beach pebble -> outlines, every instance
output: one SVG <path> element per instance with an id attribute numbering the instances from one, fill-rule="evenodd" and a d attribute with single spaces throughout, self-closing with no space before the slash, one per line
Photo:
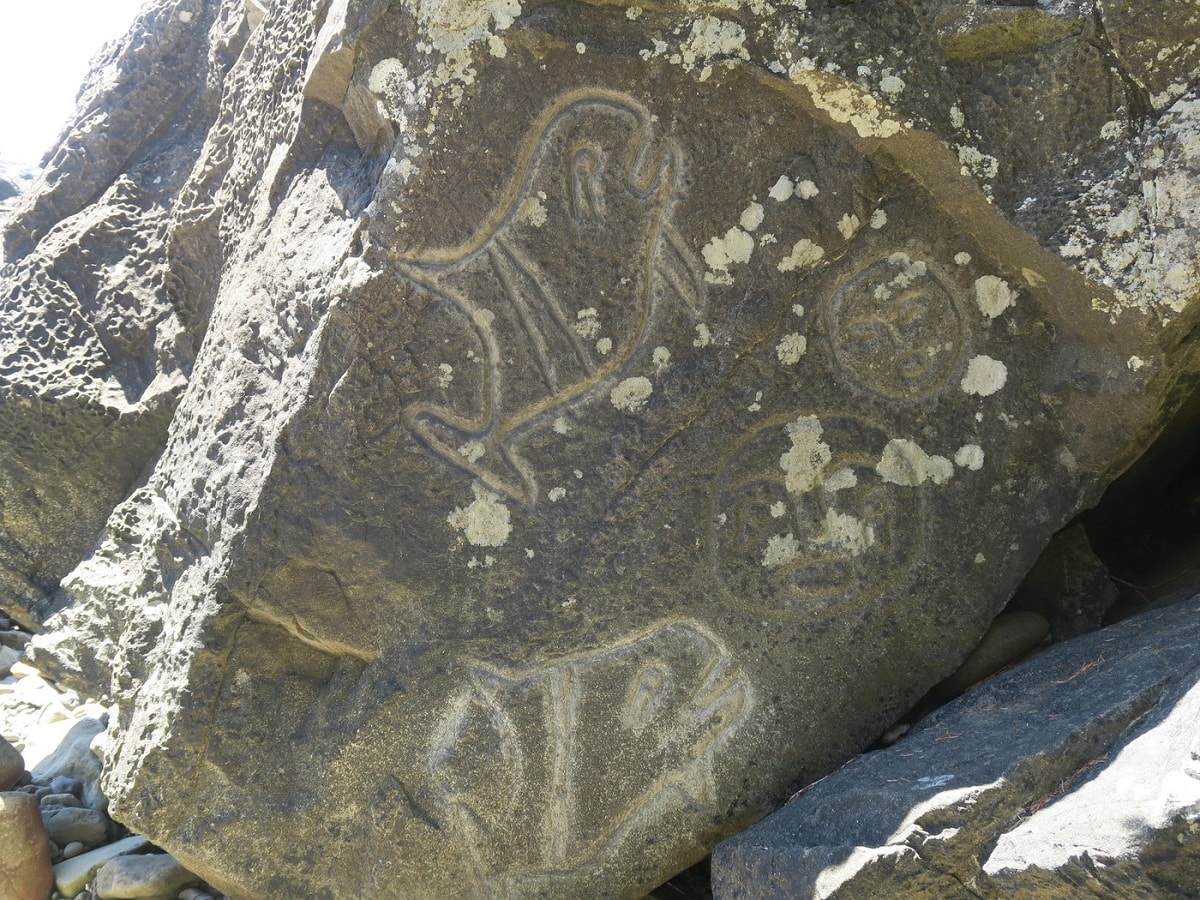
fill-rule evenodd
<path id="1" fill-rule="evenodd" d="M 14 664 L 20 660 L 22 655 L 20 650 L 0 644 L 0 676 L 7 675 Z"/>
<path id="2" fill-rule="evenodd" d="M 64 860 L 54 866 L 54 877 L 57 890 L 64 897 L 75 897 L 79 892 L 83 891 L 99 869 L 111 859 L 126 854 L 141 851 L 150 845 L 144 837 L 132 836 Z"/>
<path id="3" fill-rule="evenodd" d="M 57 793 L 68 793 L 73 795 L 78 798 L 82 796 L 84 785 L 79 779 L 60 775 L 52 778 L 49 786 Z"/>
<path id="4" fill-rule="evenodd" d="M 41 816 L 47 832 L 51 839 L 61 845 L 77 841 L 89 846 L 95 846 L 104 842 L 107 836 L 109 819 L 103 814 L 91 809 L 77 808 L 50 807 L 41 809 Z"/>
<path id="5" fill-rule="evenodd" d="M 169 854 L 126 855 L 110 860 L 97 872 L 94 887 L 97 897 L 103 900 L 129 900 L 167 896 L 175 896 L 183 887 L 201 882 L 200 878 L 183 867 Z"/>
<path id="6" fill-rule="evenodd" d="M 40 797 L 39 802 L 41 806 L 46 807 L 79 808 L 82 804 L 78 797 L 72 793 L 51 793 Z"/>
<path id="7" fill-rule="evenodd" d="M 18 783 L 25 770 L 25 765 L 21 753 L 10 743 L 0 736 L 0 790 L 7 790 Z"/>
<path id="8" fill-rule="evenodd" d="M 20 651 L 28 644 L 32 637 L 29 633 L 13 630 L 0 630 L 0 645 L 5 646 Z"/>

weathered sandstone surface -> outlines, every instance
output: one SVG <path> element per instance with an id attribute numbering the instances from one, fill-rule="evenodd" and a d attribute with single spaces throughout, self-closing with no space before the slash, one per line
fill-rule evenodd
<path id="1" fill-rule="evenodd" d="M 399 884 L 412 895 L 637 896 L 859 750 L 967 655 L 1049 539 L 1146 447 L 1194 383 L 1200 129 L 1194 11 L 1190 3 L 1042 3 L 1035 8 L 934 2 L 597 5 L 583 3 L 157 0 L 94 75 L 75 123 L 5 234 L 10 270 L 0 292 L 0 574 L 16 615 L 47 630 L 30 651 L 39 667 L 117 703 L 105 782 L 114 815 L 232 896 L 380 897 Z"/>

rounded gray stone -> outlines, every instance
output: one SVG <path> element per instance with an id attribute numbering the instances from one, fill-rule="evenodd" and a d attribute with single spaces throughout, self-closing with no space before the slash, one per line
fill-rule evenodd
<path id="1" fill-rule="evenodd" d="M 104 842 L 107 836 L 109 820 L 104 814 L 91 809 L 79 808 L 50 807 L 41 809 L 42 819 L 49 837 L 58 844 L 63 845 L 77 841 L 89 846 L 94 846 Z"/>
<path id="2" fill-rule="evenodd" d="M 130 900 L 163 896 L 175 896 L 183 887 L 201 882 L 200 878 L 183 867 L 169 854 L 119 856 L 104 864 L 97 874 L 94 887 L 97 897 L 103 900 Z"/>
<path id="3" fill-rule="evenodd" d="M 0 736 L 0 790 L 7 790 L 16 784 L 25 770 L 24 760 L 20 752 L 4 738 Z"/>

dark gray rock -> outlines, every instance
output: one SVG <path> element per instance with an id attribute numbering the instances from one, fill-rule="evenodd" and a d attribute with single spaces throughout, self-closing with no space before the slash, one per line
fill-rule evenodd
<path id="1" fill-rule="evenodd" d="M 1200 599 L 1151 613 L 1055 647 L 988 682 L 929 717 L 896 746 L 858 758 L 805 790 L 777 813 L 717 847 L 713 859 L 714 894 L 717 898 L 935 896 L 1011 897 L 1015 896 L 1196 897 L 1200 884 Z"/>
<path id="2" fill-rule="evenodd" d="M 56 844 L 63 845 L 74 841 L 78 841 L 90 847 L 103 843 L 107 837 L 109 821 L 104 814 L 89 808 L 53 806 L 41 808 L 41 816 L 48 835 Z"/>

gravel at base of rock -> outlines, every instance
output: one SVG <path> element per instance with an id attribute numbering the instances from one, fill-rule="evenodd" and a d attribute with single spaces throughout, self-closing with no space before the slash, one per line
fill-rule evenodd
<path id="1" fill-rule="evenodd" d="M 85 888 L 102 866 L 112 859 L 127 854 L 138 852 L 149 846 L 149 841 L 139 836 L 131 836 L 60 862 L 54 866 L 53 872 L 56 890 L 64 897 L 73 897 Z"/>

